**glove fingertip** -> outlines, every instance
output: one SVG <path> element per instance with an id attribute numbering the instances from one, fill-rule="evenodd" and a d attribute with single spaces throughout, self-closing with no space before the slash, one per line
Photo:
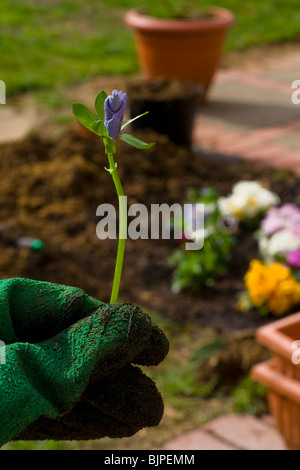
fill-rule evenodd
<path id="1" fill-rule="evenodd" d="M 163 332 L 157 325 L 152 325 L 152 333 L 148 345 L 136 356 L 132 362 L 134 364 L 145 366 L 155 366 L 162 362 L 168 354 L 170 346 L 169 342 L 167 338 Z"/>

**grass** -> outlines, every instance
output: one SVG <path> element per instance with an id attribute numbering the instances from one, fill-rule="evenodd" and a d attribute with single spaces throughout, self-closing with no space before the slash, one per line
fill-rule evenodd
<path id="1" fill-rule="evenodd" d="M 129 8 L 144 4 L 154 4 L 154 0 L 137 1 L 133 0 L 89 0 L 85 2 L 78 0 L 49 0 L 48 2 L 35 0 L 14 0 L 12 9 L 12 0 L 2 0 L 0 6 L 0 48 L 1 78 L 6 84 L 8 97 L 27 90 L 48 89 L 57 89 L 99 75 L 124 75 L 138 72 L 139 68 L 136 56 L 133 34 L 123 23 L 123 16 Z M 194 4 L 206 6 L 212 3 L 232 10 L 236 16 L 236 26 L 229 32 L 226 51 L 240 50 L 255 45 L 293 40 L 300 36 L 300 9 L 298 0 L 221 0 L 214 2 L 210 0 L 194 0 Z M 183 0 L 173 0 L 174 4 Z"/>
<path id="2" fill-rule="evenodd" d="M 0 8 L 1 77 L 6 82 L 8 95 L 33 89 L 54 88 L 60 88 L 70 83 L 78 82 L 100 74 L 126 74 L 132 72 L 137 66 L 132 39 L 128 31 L 122 23 L 123 10 L 109 7 L 96 0 L 85 2 L 78 0 L 65 0 L 61 2 L 54 0 L 47 2 L 29 1 L 16 1 L 12 9 L 10 0 L 2 0 Z"/>

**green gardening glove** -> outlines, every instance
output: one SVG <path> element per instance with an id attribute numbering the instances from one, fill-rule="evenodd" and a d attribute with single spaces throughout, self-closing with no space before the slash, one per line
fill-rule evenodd
<path id="1" fill-rule="evenodd" d="M 78 288 L 20 278 L 0 280 L 0 340 L 5 343 L 5 356 L 0 363 L 0 446 L 11 440 L 41 440 L 45 439 L 64 440 L 74 439 L 79 440 L 106 437 L 123 437 L 132 435 L 145 426 L 155 426 L 160 422 L 163 412 L 162 398 L 155 385 L 136 365 L 158 365 L 168 353 L 169 344 L 164 334 L 140 308 L 127 303 L 106 304 L 90 297 Z"/>

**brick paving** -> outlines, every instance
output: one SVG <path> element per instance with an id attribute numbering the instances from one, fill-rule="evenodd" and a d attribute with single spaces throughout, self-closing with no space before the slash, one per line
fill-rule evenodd
<path id="1" fill-rule="evenodd" d="M 236 68 L 220 71 L 217 75 L 210 94 L 209 101 L 200 107 L 197 114 L 194 132 L 194 142 L 200 147 L 226 155 L 257 161 L 261 161 L 273 168 L 287 168 L 300 175 L 300 105 L 292 104 L 292 81 L 300 79 L 299 54 L 292 51 L 288 56 L 259 65 L 255 63 L 245 70 Z"/>
<path id="2" fill-rule="evenodd" d="M 1 131 L 0 140 L 0 144 L 4 143 L 3 144 L 17 141 L 22 140 L 31 132 L 36 128 L 39 122 L 39 117 L 37 113 L 34 108 L 18 109 L 12 106 L 6 105 L 0 105 L 0 127 Z"/>
<path id="3" fill-rule="evenodd" d="M 286 450 L 285 444 L 281 436 L 274 425 L 272 418 L 268 416 L 261 418 L 245 415 L 236 415 L 232 414 L 227 416 L 223 416 L 215 419 L 198 429 L 193 430 L 182 435 L 165 444 L 160 450 Z"/>

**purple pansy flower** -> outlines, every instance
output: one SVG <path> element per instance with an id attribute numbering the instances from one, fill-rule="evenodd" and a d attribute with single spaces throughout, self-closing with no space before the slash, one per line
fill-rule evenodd
<path id="1" fill-rule="evenodd" d="M 287 261 L 290 266 L 295 267 L 300 267 L 300 250 L 298 249 L 299 250 L 294 250 L 288 253 L 287 257 Z"/>
<path id="2" fill-rule="evenodd" d="M 107 130 L 110 137 L 114 140 L 117 138 L 120 133 L 121 127 L 126 106 L 127 94 L 121 91 L 113 90 L 111 95 L 108 96 L 105 100 L 104 105 L 105 119 L 104 124 Z"/>
<path id="3" fill-rule="evenodd" d="M 287 203 L 280 207 L 271 208 L 262 223 L 262 231 L 265 235 L 269 236 L 281 230 L 287 229 L 296 234 L 300 234 L 300 209 L 295 204 Z"/>

